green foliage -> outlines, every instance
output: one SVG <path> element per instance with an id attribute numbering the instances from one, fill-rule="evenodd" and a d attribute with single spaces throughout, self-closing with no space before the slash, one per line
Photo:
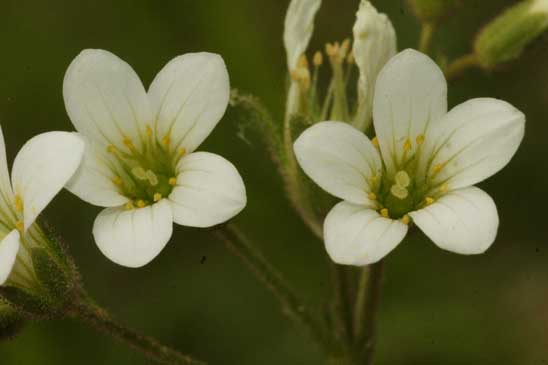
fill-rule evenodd
<path id="1" fill-rule="evenodd" d="M 485 68 L 490 68 L 518 58 L 526 47 L 548 27 L 548 15 L 546 11 L 532 11 L 536 1 L 524 1 L 508 9 L 484 27 L 477 37 L 474 46 L 476 54 L 481 64 Z"/>
<path id="2" fill-rule="evenodd" d="M 9 339 L 14 337 L 18 334 L 24 323 L 24 320 L 21 315 L 8 304 L 0 300 L 0 340 Z"/>

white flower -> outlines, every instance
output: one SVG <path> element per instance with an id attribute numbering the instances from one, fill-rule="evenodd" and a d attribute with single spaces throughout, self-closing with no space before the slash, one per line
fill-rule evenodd
<path id="1" fill-rule="evenodd" d="M 38 135 L 29 140 L 21 149 L 15 158 L 10 179 L 6 156 L 3 134 L 0 128 L 0 285 L 9 282 L 24 285 L 34 277 L 33 267 L 30 257 L 30 250 L 41 242 L 40 238 L 41 232 L 34 222 L 38 216 L 72 176 L 80 164 L 84 151 L 84 142 L 76 133 L 62 132 L 49 132 Z"/>
<path id="2" fill-rule="evenodd" d="M 63 89 L 66 109 L 75 127 L 87 140 L 87 148 L 82 166 L 67 188 L 82 199 L 92 204 L 107 208 L 100 213 L 94 223 L 93 232 L 98 248 L 112 261 L 127 267 L 139 267 L 148 263 L 160 253 L 172 235 L 172 223 L 196 227 L 208 227 L 224 222 L 239 213 L 246 205 L 246 194 L 243 182 L 235 167 L 225 159 L 215 154 L 195 151 L 222 118 L 229 101 L 229 79 L 225 64 L 220 56 L 208 53 L 185 54 L 172 60 L 159 72 L 147 92 L 133 69 L 124 61 L 104 50 L 84 50 L 67 69 Z"/>
<path id="3" fill-rule="evenodd" d="M 377 136 L 372 142 L 362 133 L 348 124 L 330 121 L 318 123 L 305 131 L 295 143 L 294 148 L 298 161 L 308 176 L 327 192 L 344 200 L 333 208 L 324 222 L 324 236 L 327 252 L 336 263 L 362 266 L 379 261 L 402 241 L 408 230 L 408 224 L 412 221 L 437 245 L 443 249 L 462 254 L 476 254 L 484 252 L 494 241 L 499 221 L 495 204 L 487 194 L 473 185 L 493 175 L 508 163 L 516 151 L 524 135 L 525 116 L 507 102 L 490 98 L 471 99 L 447 112 L 447 87 L 443 73 L 430 58 L 414 50 L 406 50 L 391 59 L 381 72 L 377 80 L 373 108 L 374 125 Z"/>

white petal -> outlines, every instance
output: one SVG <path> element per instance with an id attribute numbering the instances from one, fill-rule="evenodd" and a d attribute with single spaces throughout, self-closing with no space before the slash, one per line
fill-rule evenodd
<path id="1" fill-rule="evenodd" d="M 143 266 L 149 263 L 161 252 L 172 236 L 173 224 L 171 207 L 168 200 L 164 199 L 152 205 L 143 208 L 127 210 L 123 208 L 108 208 L 102 211 L 96 218 L 93 229 L 93 233 L 96 243 L 103 254 L 112 261 L 123 266 L 135 268 Z"/>
<path id="2" fill-rule="evenodd" d="M 324 238 L 327 251 L 333 261 L 340 264 L 362 266 L 377 262 L 383 258 L 397 246 L 404 238 L 408 230 L 408 226 L 399 221 L 382 217 L 376 211 L 362 206 L 351 204 L 347 202 L 341 202 L 332 209 L 327 216 L 324 223 Z"/>
<path id="3" fill-rule="evenodd" d="M 392 24 L 386 14 L 378 13 L 374 6 L 368 1 L 362 0 L 357 15 L 356 23 L 353 28 L 354 39 L 353 50 L 356 62 L 360 72 L 360 77 L 358 83 L 358 111 L 353 124 L 359 129 L 363 130 L 368 126 L 371 120 L 373 99 L 375 83 L 378 75 L 383 66 L 396 54 L 397 48 L 396 34 Z"/>
<path id="4" fill-rule="evenodd" d="M 113 168 L 118 162 L 112 161 L 105 151 L 86 138 L 86 150 L 81 165 L 70 181 L 67 183 L 66 188 L 83 200 L 94 205 L 104 207 L 116 207 L 122 205 L 128 201 L 128 198 L 120 194 L 118 187 L 115 185 L 114 180 L 117 176 L 114 172 Z"/>
<path id="5" fill-rule="evenodd" d="M 73 175 L 79 166 L 85 149 L 85 142 L 76 133 L 62 132 L 48 132 L 36 136 L 31 139 L 21 148 L 14 161 L 12 172 L 12 181 L 13 191 L 22 198 L 24 213 L 24 224 L 25 230 L 31 225 L 39 214 L 63 187 Z"/>
<path id="6" fill-rule="evenodd" d="M 77 130 L 101 145 L 114 145 L 124 149 L 124 139 L 129 137 L 135 146 L 140 146 L 145 136 L 147 124 L 152 125 L 152 115 L 149 101 L 141 81 L 132 68 L 125 62 L 110 52 L 102 50 L 83 50 L 71 63 L 66 73 L 63 88 L 63 94 L 68 115 Z"/>
<path id="7" fill-rule="evenodd" d="M 424 135 L 430 124 L 435 124 L 447 112 L 447 86 L 443 73 L 435 63 L 427 56 L 414 50 L 408 49 L 393 57 L 380 72 L 376 84 L 373 110 L 375 130 L 379 141 L 383 159 L 390 174 L 394 173 L 401 163 L 404 152 L 404 144 L 408 138 L 414 148 L 417 136 Z"/>
<path id="8" fill-rule="evenodd" d="M 415 223 L 439 248 L 461 254 L 477 254 L 485 252 L 495 240 L 499 222 L 496 206 L 491 197 L 481 190 L 475 187 L 453 191 L 447 194 L 434 203 L 420 210 L 410 213 Z"/>
<path id="9" fill-rule="evenodd" d="M 505 166 L 516 152 L 524 136 L 525 122 L 524 114 L 506 102 L 490 98 L 479 98 L 470 100 L 453 108 L 430 132 L 427 136 L 425 146 L 425 152 L 421 160 L 420 171 L 431 178 L 434 184 L 444 182 L 448 184 L 451 189 L 466 187 L 477 183 L 493 175 Z M 444 168 L 435 173 L 435 166 Z"/>
<path id="10" fill-rule="evenodd" d="M 179 163 L 177 169 L 178 173 L 177 183 L 169 197 L 172 205 L 174 220 L 177 224 L 196 227 L 210 227 L 225 222 L 239 213 L 246 206 L 246 190 L 242 179 L 235 167 L 231 163 L 220 156 L 205 152 L 197 152 L 184 157 Z"/>
<path id="11" fill-rule="evenodd" d="M 9 175 L 9 171 L 7 162 L 5 142 L 2 130 L 0 126 L 0 195 L 0 207 L 1 211 L 8 215 L 13 219 L 16 219 L 12 215 L 12 209 L 14 198 Z"/>
<path id="12" fill-rule="evenodd" d="M 321 5 L 321 0 L 292 0 L 289 6 L 286 14 L 284 30 L 284 43 L 287 55 L 287 64 L 290 71 L 296 68 L 300 56 L 304 54 L 307 48 L 314 29 L 314 18 Z"/>
<path id="13" fill-rule="evenodd" d="M 12 230 L 0 243 L 0 285 L 3 285 L 8 278 L 16 261 L 17 255 L 20 245 L 20 236 L 18 230 Z"/>
<path id="14" fill-rule="evenodd" d="M 188 153 L 194 151 L 210 133 L 221 119 L 227 107 L 230 94 L 229 76 L 224 62 L 221 56 L 210 53 L 190 53 L 175 58 L 168 63 L 158 74 L 152 83 L 148 92 L 155 114 L 158 137 L 162 139 L 169 135 L 172 147 L 179 148 L 185 148 Z"/>
<path id="15" fill-rule="evenodd" d="M 323 189 L 336 197 L 358 204 L 373 206 L 368 197 L 368 193 L 372 191 L 370 179 L 374 176 L 381 177 L 382 167 L 379 153 L 364 134 L 348 124 L 340 122 L 320 122 L 305 130 L 295 142 L 294 149 L 296 157 L 301 167 L 310 178 Z"/>

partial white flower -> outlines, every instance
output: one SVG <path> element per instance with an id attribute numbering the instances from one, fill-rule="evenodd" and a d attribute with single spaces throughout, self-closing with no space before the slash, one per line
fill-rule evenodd
<path id="1" fill-rule="evenodd" d="M 70 65 L 65 76 L 63 92 L 67 111 L 75 127 L 87 140 L 87 148 L 82 166 L 66 188 L 89 203 L 106 208 L 95 220 L 93 232 L 98 248 L 112 261 L 127 267 L 139 267 L 148 263 L 160 253 L 172 235 L 172 223 L 197 227 L 208 227 L 225 222 L 239 213 L 246 204 L 246 194 L 243 182 L 235 167 L 222 157 L 209 153 L 195 151 L 222 118 L 229 101 L 229 77 L 224 62 L 220 56 L 208 53 L 185 54 L 170 61 L 157 75 L 147 92 L 133 69 L 125 62 L 111 53 L 103 50 L 84 50 Z"/>
<path id="2" fill-rule="evenodd" d="M 30 257 L 30 250 L 34 247 L 40 245 L 40 235 L 44 235 L 34 223 L 38 216 L 76 171 L 81 161 L 84 150 L 84 142 L 76 133 L 62 132 L 49 132 L 38 135 L 29 140 L 21 149 L 15 158 L 10 179 L 6 156 L 4 138 L 0 127 L 0 285 L 10 282 L 24 286 L 34 277 L 33 266 Z"/>
<path id="3" fill-rule="evenodd" d="M 371 121 L 374 88 L 377 77 L 382 68 L 397 52 L 397 42 L 395 30 L 390 20 L 385 14 L 379 13 L 369 1 L 362 0 L 357 15 L 357 19 L 353 29 L 354 39 L 353 50 L 356 63 L 360 71 L 360 76 L 358 82 L 358 110 L 355 116 L 354 122 L 354 126 L 361 130 L 365 130 Z"/>
<path id="4" fill-rule="evenodd" d="M 510 104 L 500 100 L 489 98 L 472 99 L 447 112 L 447 87 L 443 73 L 429 57 L 413 50 L 405 50 L 390 60 L 380 73 L 377 79 L 373 106 L 374 125 L 377 137 L 370 141 L 361 131 L 345 123 L 329 121 L 316 124 L 305 131 L 295 143 L 294 149 L 299 163 L 307 175 L 329 193 L 344 200 L 333 208 L 324 222 L 324 236 L 327 252 L 336 263 L 361 266 L 379 261 L 400 243 L 406 235 L 409 223 L 414 223 L 440 248 L 462 254 L 478 254 L 483 252 L 494 242 L 499 222 L 496 207 L 490 196 L 473 185 L 493 175 L 507 164 L 518 149 L 524 134 L 525 116 Z"/>

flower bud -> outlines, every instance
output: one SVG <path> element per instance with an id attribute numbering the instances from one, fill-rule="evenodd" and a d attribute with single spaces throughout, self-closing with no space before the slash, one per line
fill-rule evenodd
<path id="1" fill-rule="evenodd" d="M 482 67 L 487 68 L 492 68 L 501 64 L 518 58 L 522 52 L 524 48 L 543 32 L 548 28 L 548 0 L 530 0 L 523 1 L 508 9 L 484 27 L 484 28 L 478 35 L 475 41 L 474 47 L 476 55 Z"/>
<path id="2" fill-rule="evenodd" d="M 395 55 L 397 46 L 396 34 L 392 24 L 388 17 L 384 14 L 378 12 L 368 1 L 362 0 L 358 11 L 356 15 L 357 19 L 353 28 L 354 39 L 353 50 L 353 56 L 359 69 L 360 75 L 358 82 L 358 109 L 353 123 L 358 129 L 363 130 L 370 124 L 371 118 L 374 87 L 378 73 L 390 58 Z"/>
<path id="3" fill-rule="evenodd" d="M 413 10 L 417 18 L 424 22 L 430 23 L 434 23 L 439 21 L 443 19 L 449 15 L 459 4 L 459 0 L 408 0 L 409 5 Z"/>

